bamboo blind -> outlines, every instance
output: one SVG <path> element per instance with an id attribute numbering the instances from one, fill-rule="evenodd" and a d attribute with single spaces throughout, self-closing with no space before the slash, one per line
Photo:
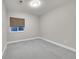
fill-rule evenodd
<path id="1" fill-rule="evenodd" d="M 14 27 L 21 26 L 25 26 L 25 20 L 20 18 L 10 17 L 10 27 Z"/>

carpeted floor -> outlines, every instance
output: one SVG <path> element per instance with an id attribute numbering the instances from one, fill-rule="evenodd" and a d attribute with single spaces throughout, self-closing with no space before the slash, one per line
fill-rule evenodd
<path id="1" fill-rule="evenodd" d="M 36 39 L 34 40 L 26 41 L 12 44 L 9 44 L 7 47 L 7 49 L 3 56 L 3 59 L 77 59 L 75 57 L 75 53 L 74 53 L 63 48 L 57 46 L 49 43 L 40 39 Z"/>

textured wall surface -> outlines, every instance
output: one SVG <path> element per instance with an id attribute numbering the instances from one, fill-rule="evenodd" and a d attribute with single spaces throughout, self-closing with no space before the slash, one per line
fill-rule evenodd
<path id="1" fill-rule="evenodd" d="M 75 32 L 75 28 L 76 26 L 75 25 L 76 21 L 75 23 L 76 19 L 75 12 L 76 7 L 75 6 L 75 2 L 73 1 L 69 3 L 61 6 L 57 8 L 42 16 L 41 15 L 40 23 L 40 27 L 41 31 L 39 32 L 41 32 L 41 36 L 53 41 L 66 45 L 70 47 L 75 48 L 76 46 L 75 47 L 76 41 L 76 39 L 75 34 L 76 36 Z"/>
<path id="2" fill-rule="evenodd" d="M 1 4 L 3 4 L 2 7 L 2 50 L 4 50 L 7 42 L 7 21 L 8 23 L 7 19 L 8 19 L 7 15 L 7 11 L 4 3 Z"/>

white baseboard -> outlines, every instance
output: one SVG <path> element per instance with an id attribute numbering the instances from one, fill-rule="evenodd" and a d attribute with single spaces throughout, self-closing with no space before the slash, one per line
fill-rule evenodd
<path id="1" fill-rule="evenodd" d="M 62 47 L 71 51 L 76 52 L 76 49 L 75 49 L 71 47 L 69 47 L 65 45 L 61 44 L 57 42 L 52 41 L 42 37 L 39 37 L 39 38 L 44 40 L 48 42 L 56 45 Z"/>
<path id="2" fill-rule="evenodd" d="M 4 47 L 3 51 L 2 52 L 2 57 L 4 53 L 7 48 L 7 43 Z"/>
<path id="3" fill-rule="evenodd" d="M 17 43 L 23 41 L 27 41 L 31 40 L 40 39 L 44 40 L 48 42 L 56 45 L 64 48 L 69 50 L 73 52 L 77 52 L 75 51 L 77 50 L 71 47 L 69 47 L 65 45 L 61 44 L 57 42 L 52 41 L 48 39 L 41 37 L 33 37 L 35 38 L 31 38 L 19 40 L 15 41 L 7 42 L 7 44 Z"/>
<path id="4" fill-rule="evenodd" d="M 19 40 L 7 42 L 7 44 L 17 43 L 20 42 L 24 41 L 33 40 L 40 38 L 38 37 L 33 37 L 35 38 L 30 38 Z"/>

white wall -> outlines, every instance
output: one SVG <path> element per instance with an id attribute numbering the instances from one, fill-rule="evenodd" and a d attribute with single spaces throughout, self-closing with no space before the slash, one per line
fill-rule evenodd
<path id="1" fill-rule="evenodd" d="M 31 14 L 23 13 L 23 12 L 9 12 L 9 14 L 8 14 L 8 21 L 9 21 L 9 17 L 17 17 L 17 18 L 24 18 L 25 19 L 25 29 L 24 32 L 11 32 L 8 30 L 8 41 L 16 41 L 16 40 L 22 40 L 22 39 L 33 38 L 33 37 L 37 37 L 39 35 L 39 19 L 38 16 L 30 15 Z M 8 28 L 9 28 L 9 24 L 8 24 Z M 9 22 L 8 22 L 9 23 Z"/>
<path id="2" fill-rule="evenodd" d="M 75 31 L 75 26 L 76 28 L 75 23 L 76 19 L 75 18 L 75 2 L 71 2 L 67 4 L 53 10 L 46 14 L 42 16 L 41 15 L 40 25 L 41 29 L 40 27 L 41 31 L 41 36 L 50 40 L 53 41 L 66 45 L 70 47 L 75 48 L 76 46 L 75 47 L 76 41 L 75 34 L 76 36 Z"/>
<path id="3" fill-rule="evenodd" d="M 4 50 L 7 42 L 7 27 L 8 29 L 7 24 L 8 26 L 7 21 L 8 17 L 7 14 L 7 10 L 4 4 L 4 1 L 2 4 L 2 52 Z"/>

